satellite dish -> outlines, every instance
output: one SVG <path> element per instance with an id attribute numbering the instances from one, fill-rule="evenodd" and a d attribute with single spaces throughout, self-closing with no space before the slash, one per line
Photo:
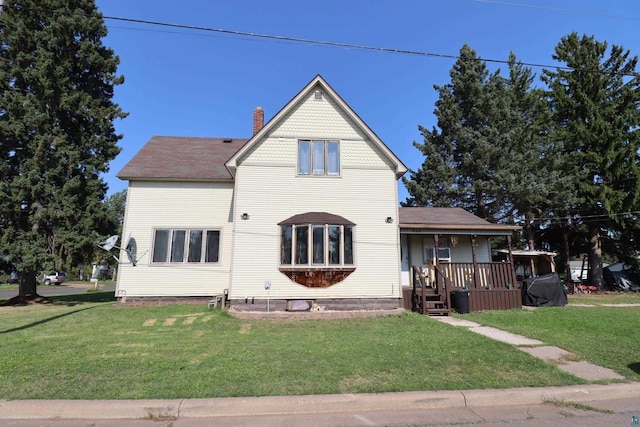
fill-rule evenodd
<path id="1" fill-rule="evenodd" d="M 105 251 L 109 251 L 114 248 L 124 251 L 129 259 L 129 263 L 135 267 L 140 259 L 149 251 L 145 251 L 140 257 L 140 258 L 136 259 L 136 253 L 137 249 L 135 239 L 130 238 L 126 248 L 122 248 L 116 245 L 118 239 L 118 235 L 114 235 L 101 242 L 95 244 L 99 247 L 105 250 Z M 113 258 L 120 264 L 118 257 L 112 254 Z"/>
<path id="2" fill-rule="evenodd" d="M 118 235 L 113 235 L 107 239 L 103 242 L 97 244 L 98 246 L 107 251 L 110 251 L 115 245 L 118 239 Z"/>

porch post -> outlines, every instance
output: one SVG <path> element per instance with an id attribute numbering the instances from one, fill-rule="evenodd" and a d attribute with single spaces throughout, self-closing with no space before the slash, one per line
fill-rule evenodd
<path id="1" fill-rule="evenodd" d="M 413 263 L 411 253 L 412 238 L 413 234 L 407 234 L 406 236 L 407 248 L 406 246 L 407 254 L 407 261 L 409 272 L 409 279 L 410 285 L 414 287 L 415 290 L 415 286 L 413 286 L 415 278 L 414 277 L 413 271 L 412 269 L 414 264 Z M 401 262 L 402 264 L 402 260 L 401 258 Z"/>
<path id="2" fill-rule="evenodd" d="M 477 289 L 479 281 L 478 276 L 478 270 L 476 252 L 476 235 L 472 235 L 471 238 L 472 257 L 473 269 L 473 278 L 474 284 L 473 282 L 474 289 Z"/>
<path id="3" fill-rule="evenodd" d="M 508 250 L 509 260 L 511 267 L 510 272 L 511 270 L 511 275 L 512 285 L 513 289 L 517 289 L 518 285 L 517 282 L 517 278 L 515 273 L 515 269 L 513 256 L 512 251 L 512 237 L 511 235 L 507 235 Z"/>

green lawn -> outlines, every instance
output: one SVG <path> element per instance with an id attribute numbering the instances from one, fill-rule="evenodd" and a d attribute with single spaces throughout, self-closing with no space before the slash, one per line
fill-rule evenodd
<path id="1" fill-rule="evenodd" d="M 0 378 L 0 396 L 4 399 L 102 399 L 181 398 L 374 392 L 420 390 L 442 390 L 578 384 L 584 382 L 513 347 L 417 314 L 371 319 L 281 321 L 240 320 L 218 310 L 209 311 L 205 305 L 177 305 L 138 307 L 118 307 L 113 301 L 113 291 L 52 298 L 56 303 L 42 306 L 0 307 Z"/>
<path id="2" fill-rule="evenodd" d="M 594 296 L 587 299 L 581 297 L 577 298 L 570 297 L 570 305 L 565 307 L 540 307 L 533 311 L 523 310 L 495 311 L 469 314 L 463 315 L 464 319 L 495 327 L 542 341 L 547 344 L 556 346 L 572 352 L 580 359 L 613 369 L 633 381 L 640 381 L 640 307 L 614 307 L 600 306 L 588 307 L 572 306 L 571 303 L 586 304 L 607 304 L 617 302 L 609 296 Z M 623 302 L 633 302 L 629 296 L 622 296 Z M 636 294 L 634 302 L 639 302 Z"/>
<path id="3" fill-rule="evenodd" d="M 568 296 L 570 304 L 626 304 L 624 303 L 640 304 L 640 293 L 628 292 L 600 292 L 598 293 L 578 293 Z"/>

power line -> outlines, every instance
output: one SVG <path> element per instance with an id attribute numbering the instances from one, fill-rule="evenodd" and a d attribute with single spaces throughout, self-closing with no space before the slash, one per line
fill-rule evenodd
<path id="1" fill-rule="evenodd" d="M 258 38 L 288 42 L 363 50 L 386 53 L 390 53 L 458 60 L 462 56 L 456 55 L 396 48 L 390 48 L 356 44 L 340 42 L 336 42 L 277 35 L 199 26 L 138 19 L 103 15 L 103 19 L 108 20 L 148 25 L 181 29 L 210 32 L 239 36 Z M 517 63 L 528 67 L 539 68 L 550 68 L 562 71 L 572 71 L 576 69 L 570 67 L 537 63 L 517 61 Z M 479 58 L 477 60 L 489 63 L 505 64 L 508 65 L 510 60 Z M 640 73 L 634 72 L 617 72 L 609 74 L 632 77 L 640 77 Z M 482 2 L 491 2 L 512 5 L 520 5 L 514 3 L 500 2 L 489 0 L 474 0 Z M 595 69 L 586 69 L 582 71 L 601 73 L 603 70 Z M 52 13 L 62 13 L 55 11 L 47 11 L 39 9 L 40 11 Z"/>
<path id="2" fill-rule="evenodd" d="M 525 221 L 543 222 L 548 221 L 564 221 L 568 219 L 572 219 L 576 218 L 583 222 L 592 222 L 600 220 L 609 219 L 613 217 L 639 215 L 640 211 L 630 211 L 628 212 L 606 214 L 582 215 L 577 214 L 573 215 L 571 214 L 564 216 L 551 217 L 529 218 L 525 219 Z"/>
<path id="3" fill-rule="evenodd" d="M 125 22 L 166 27 L 219 33 L 239 36 L 252 37 L 273 40 L 326 46 L 365 50 L 388 53 L 403 54 L 457 60 L 461 58 L 459 55 L 443 54 L 439 53 L 402 49 L 380 47 L 339 42 L 326 41 L 286 36 L 231 30 L 219 28 L 197 26 L 162 22 L 139 19 L 109 16 L 103 16 L 104 19 Z M 552 65 L 517 61 L 518 63 L 528 67 L 543 68 L 552 68 L 565 71 L 572 71 L 574 68 Z M 479 60 L 490 63 L 509 64 L 509 60 L 478 58 Z M 640 73 L 623 73 L 612 73 L 617 75 L 635 77 L 640 76 Z M 585 71 L 600 72 L 600 70 L 587 70 Z"/>
<path id="4" fill-rule="evenodd" d="M 614 15 L 602 13 L 585 11 L 559 8 L 539 5 L 518 3 L 514 3 L 510 2 L 493 0 L 473 0 L 474 2 L 519 7 L 537 9 L 554 11 L 559 12 L 573 14 L 578 14 L 610 18 L 628 20 L 640 21 L 640 18 L 620 15 Z"/>

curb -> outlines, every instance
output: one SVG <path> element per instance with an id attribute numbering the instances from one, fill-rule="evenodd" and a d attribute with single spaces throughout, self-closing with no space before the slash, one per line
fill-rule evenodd
<path id="1" fill-rule="evenodd" d="M 0 400 L 0 419 L 165 419 L 244 416 L 253 415 L 292 415 L 347 412 L 352 411 L 372 412 L 377 411 L 398 411 L 455 408 L 478 408 L 482 407 L 543 404 L 549 401 L 567 401 L 579 403 L 635 398 L 640 398 L 640 382 L 603 385 L 593 385 L 554 387 L 453 391 L 427 391 L 369 394 L 349 394 L 249 397 L 197 399 L 119 400 Z"/>

